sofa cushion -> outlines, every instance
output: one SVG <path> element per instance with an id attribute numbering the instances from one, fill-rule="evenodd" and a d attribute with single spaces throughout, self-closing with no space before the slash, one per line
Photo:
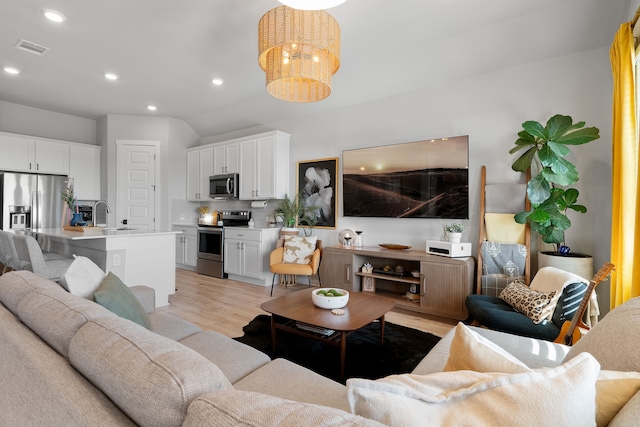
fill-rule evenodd
<path id="1" fill-rule="evenodd" d="M 630 400 L 618 413 L 614 418 L 609 424 L 609 427 L 621 427 L 636 426 L 640 425 L 640 392 L 637 392 Z"/>
<path id="2" fill-rule="evenodd" d="M 88 258 L 74 255 L 74 260 L 66 271 L 62 277 L 60 282 L 62 286 L 72 294 L 88 299 L 93 300 L 93 294 L 99 287 L 105 277 L 104 271 Z"/>
<path id="3" fill-rule="evenodd" d="M 17 314 L 17 308 L 22 299 L 29 293 L 36 289 L 49 288 L 60 288 L 60 286 L 54 282 L 39 276 L 29 271 L 14 271 L 3 274 L 0 283 L 0 300 L 12 313 Z"/>
<path id="4" fill-rule="evenodd" d="M 93 295 L 96 302 L 119 316 L 137 323 L 151 330 L 151 323 L 147 314 L 144 308 L 129 288 L 113 273 L 109 272 Z"/>
<path id="5" fill-rule="evenodd" d="M 74 335 L 69 348 L 69 362 L 114 402 L 124 412 L 141 426 L 177 426 L 182 424 L 189 404 L 197 397 L 205 393 L 232 388 L 228 380 L 216 366 L 194 351 L 172 340 L 154 333 L 135 323 L 119 317 L 109 317 L 89 321 Z"/>
<path id="6" fill-rule="evenodd" d="M 348 379 L 347 384 L 352 413 L 376 420 L 388 425 L 467 425 L 480 426 L 511 425 L 530 425 L 533 419 L 537 425 L 592 426 L 595 418 L 595 382 L 600 367 L 594 358 L 587 354 L 583 354 L 559 367 L 517 374 L 481 373 L 470 371 L 444 372 L 424 376 L 416 375 L 395 375 L 380 380 Z"/>
<path id="7" fill-rule="evenodd" d="M 0 426 L 113 426 L 122 427 L 135 425 L 114 403 L 69 364 L 68 360 L 60 355 L 20 321 L 21 320 L 0 303 Z M 1 275 L 1 283 L 5 275 Z"/>
<path id="8" fill-rule="evenodd" d="M 196 325 L 179 317 L 163 312 L 153 312 L 148 315 L 152 331 L 173 340 L 178 341 L 198 333 L 202 331 L 202 329 Z"/>
<path id="9" fill-rule="evenodd" d="M 18 307 L 17 313 L 22 322 L 37 334 L 62 356 L 67 357 L 69 345 L 75 333 L 89 320 L 104 317 L 115 317 L 113 313 L 93 302 L 70 294 L 58 286 L 54 288 L 44 288 L 32 291 L 23 298 Z"/>
<path id="10" fill-rule="evenodd" d="M 566 361 L 576 356 L 582 352 L 587 352 L 594 356 L 604 369 L 618 371 L 631 371 L 640 372 L 640 296 L 630 300 L 612 310 L 572 347 L 566 357 Z"/>
<path id="11" fill-rule="evenodd" d="M 516 374 L 533 371 L 509 353 L 465 326 L 459 323 L 451 343 L 451 350 L 445 370 L 469 370 L 479 372 L 494 372 Z M 596 421 L 598 426 L 606 426 L 627 402 L 633 396 L 640 390 L 640 373 L 600 370 L 596 384 Z"/>
<path id="12" fill-rule="evenodd" d="M 533 290 L 519 281 L 515 281 L 507 285 L 500 294 L 499 298 L 503 300 L 519 312 L 530 318 L 534 324 L 539 324 L 543 321 L 549 319 L 553 314 L 555 307 L 556 297 L 557 291 L 552 291 L 548 293 Z"/>
<path id="13" fill-rule="evenodd" d="M 253 391 L 275 396 L 285 399 L 328 406 L 342 410 L 349 411 L 349 406 L 347 398 L 347 390 L 345 386 L 330 379 L 322 376 L 308 369 L 284 359 L 276 359 L 261 367 L 233 385 L 236 390 Z"/>
<path id="14" fill-rule="evenodd" d="M 215 364 L 225 375 L 229 381 L 233 384 L 252 372 L 271 361 L 270 357 L 254 348 L 239 342 L 219 333 L 212 331 L 204 331 L 181 340 L 180 343 L 194 350 Z"/>
<path id="15" fill-rule="evenodd" d="M 479 327 L 468 327 L 473 331 L 494 343 L 531 368 L 555 367 L 561 364 L 570 347 L 552 342 L 524 337 Z M 424 375 L 443 371 L 450 354 L 450 346 L 456 330 L 452 328 L 423 359 L 411 373 Z"/>
<path id="16" fill-rule="evenodd" d="M 288 236 L 284 239 L 283 263 L 304 264 L 310 264 L 316 247 L 317 236 Z"/>
<path id="17" fill-rule="evenodd" d="M 210 394 L 206 394 L 196 399 L 189 407 L 184 427 L 219 426 L 273 426 L 288 427 L 311 426 L 383 426 L 379 423 L 333 408 L 288 400 L 260 393 L 230 390 Z"/>

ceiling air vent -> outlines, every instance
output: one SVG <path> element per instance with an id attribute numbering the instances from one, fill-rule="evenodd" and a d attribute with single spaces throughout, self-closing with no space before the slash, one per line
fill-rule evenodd
<path id="1" fill-rule="evenodd" d="M 46 47 L 23 39 L 21 39 L 15 46 L 15 48 L 32 53 L 38 55 L 43 55 L 50 49 Z"/>

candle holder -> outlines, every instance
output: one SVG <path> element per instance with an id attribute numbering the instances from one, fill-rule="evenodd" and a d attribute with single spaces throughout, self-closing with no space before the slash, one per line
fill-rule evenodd
<path id="1" fill-rule="evenodd" d="M 344 243 L 343 242 L 343 247 L 348 248 L 352 247 L 352 237 L 347 235 L 343 237 Z"/>

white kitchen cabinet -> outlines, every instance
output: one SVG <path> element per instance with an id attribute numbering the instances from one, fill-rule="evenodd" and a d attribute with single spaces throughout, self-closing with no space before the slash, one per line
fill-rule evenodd
<path id="1" fill-rule="evenodd" d="M 96 201 L 101 199 L 101 147 L 99 146 L 84 144 L 70 144 L 69 159 L 69 177 L 74 179 L 74 191 L 76 196 L 81 200 L 91 200 Z"/>
<path id="2" fill-rule="evenodd" d="M 239 199 L 244 200 L 262 200 L 280 198 L 285 194 L 289 194 L 289 174 L 291 167 L 289 163 L 290 143 L 290 135 L 279 131 L 275 131 L 257 135 L 253 138 L 240 141 L 240 186 Z"/>
<path id="3" fill-rule="evenodd" d="M 263 286 L 270 286 L 271 283 L 269 265 L 269 254 L 275 247 L 279 233 L 279 229 L 259 229 L 237 228 L 232 227 L 225 228 L 224 249 L 224 271 L 228 274 L 230 279 L 232 279 Z"/>
<path id="4" fill-rule="evenodd" d="M 187 199 L 191 201 L 198 201 L 209 200 L 209 178 L 213 173 L 213 147 L 208 146 L 204 147 L 196 147 L 187 150 Z"/>
<path id="5" fill-rule="evenodd" d="M 215 175 L 220 174 L 237 173 L 239 169 L 239 146 L 237 142 L 225 143 L 217 145 L 214 148 L 213 156 L 214 160 L 213 173 Z"/>
<path id="6" fill-rule="evenodd" d="M 48 140 L 36 139 L 35 144 L 35 168 L 34 172 L 40 173 L 69 175 L 69 159 L 70 145 L 69 143 L 59 142 Z"/>
<path id="7" fill-rule="evenodd" d="M 0 137 L 0 161 L 0 170 L 10 171 L 31 172 L 30 167 L 32 167 L 35 157 L 35 141 L 26 137 L 22 137 L 10 134 L 2 134 Z"/>
<path id="8" fill-rule="evenodd" d="M 176 266 L 179 268 L 195 271 L 197 260 L 197 226 L 173 226 L 173 231 L 182 231 L 182 234 L 176 234 Z"/>
<path id="9" fill-rule="evenodd" d="M 68 175 L 69 171 L 69 147 L 70 143 L 62 141 L 51 140 L 13 134 L 4 133 L 0 135 L 0 150 L 2 154 L 0 161 L 0 169 L 9 171 L 39 173 Z"/>

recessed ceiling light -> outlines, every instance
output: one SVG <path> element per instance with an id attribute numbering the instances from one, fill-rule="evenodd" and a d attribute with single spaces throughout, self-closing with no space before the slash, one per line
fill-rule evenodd
<path id="1" fill-rule="evenodd" d="M 8 66 L 7 66 L 3 68 L 4 71 L 9 74 L 16 75 L 20 74 L 20 70 L 16 68 Z"/>
<path id="2" fill-rule="evenodd" d="M 217 86 L 219 86 L 223 84 L 225 82 L 222 79 L 218 78 L 214 78 L 212 81 L 213 84 Z"/>
<path id="3" fill-rule="evenodd" d="M 104 77 L 109 80 L 116 80 L 118 79 L 118 75 L 113 73 L 108 72 L 104 74 Z"/>
<path id="4" fill-rule="evenodd" d="M 42 9 L 42 14 L 48 19 L 54 22 L 59 23 L 66 21 L 66 17 L 61 13 L 57 11 L 49 9 Z"/>
<path id="5" fill-rule="evenodd" d="M 156 111 L 157 109 L 157 107 L 153 105 L 148 105 L 147 108 L 149 111 Z"/>

